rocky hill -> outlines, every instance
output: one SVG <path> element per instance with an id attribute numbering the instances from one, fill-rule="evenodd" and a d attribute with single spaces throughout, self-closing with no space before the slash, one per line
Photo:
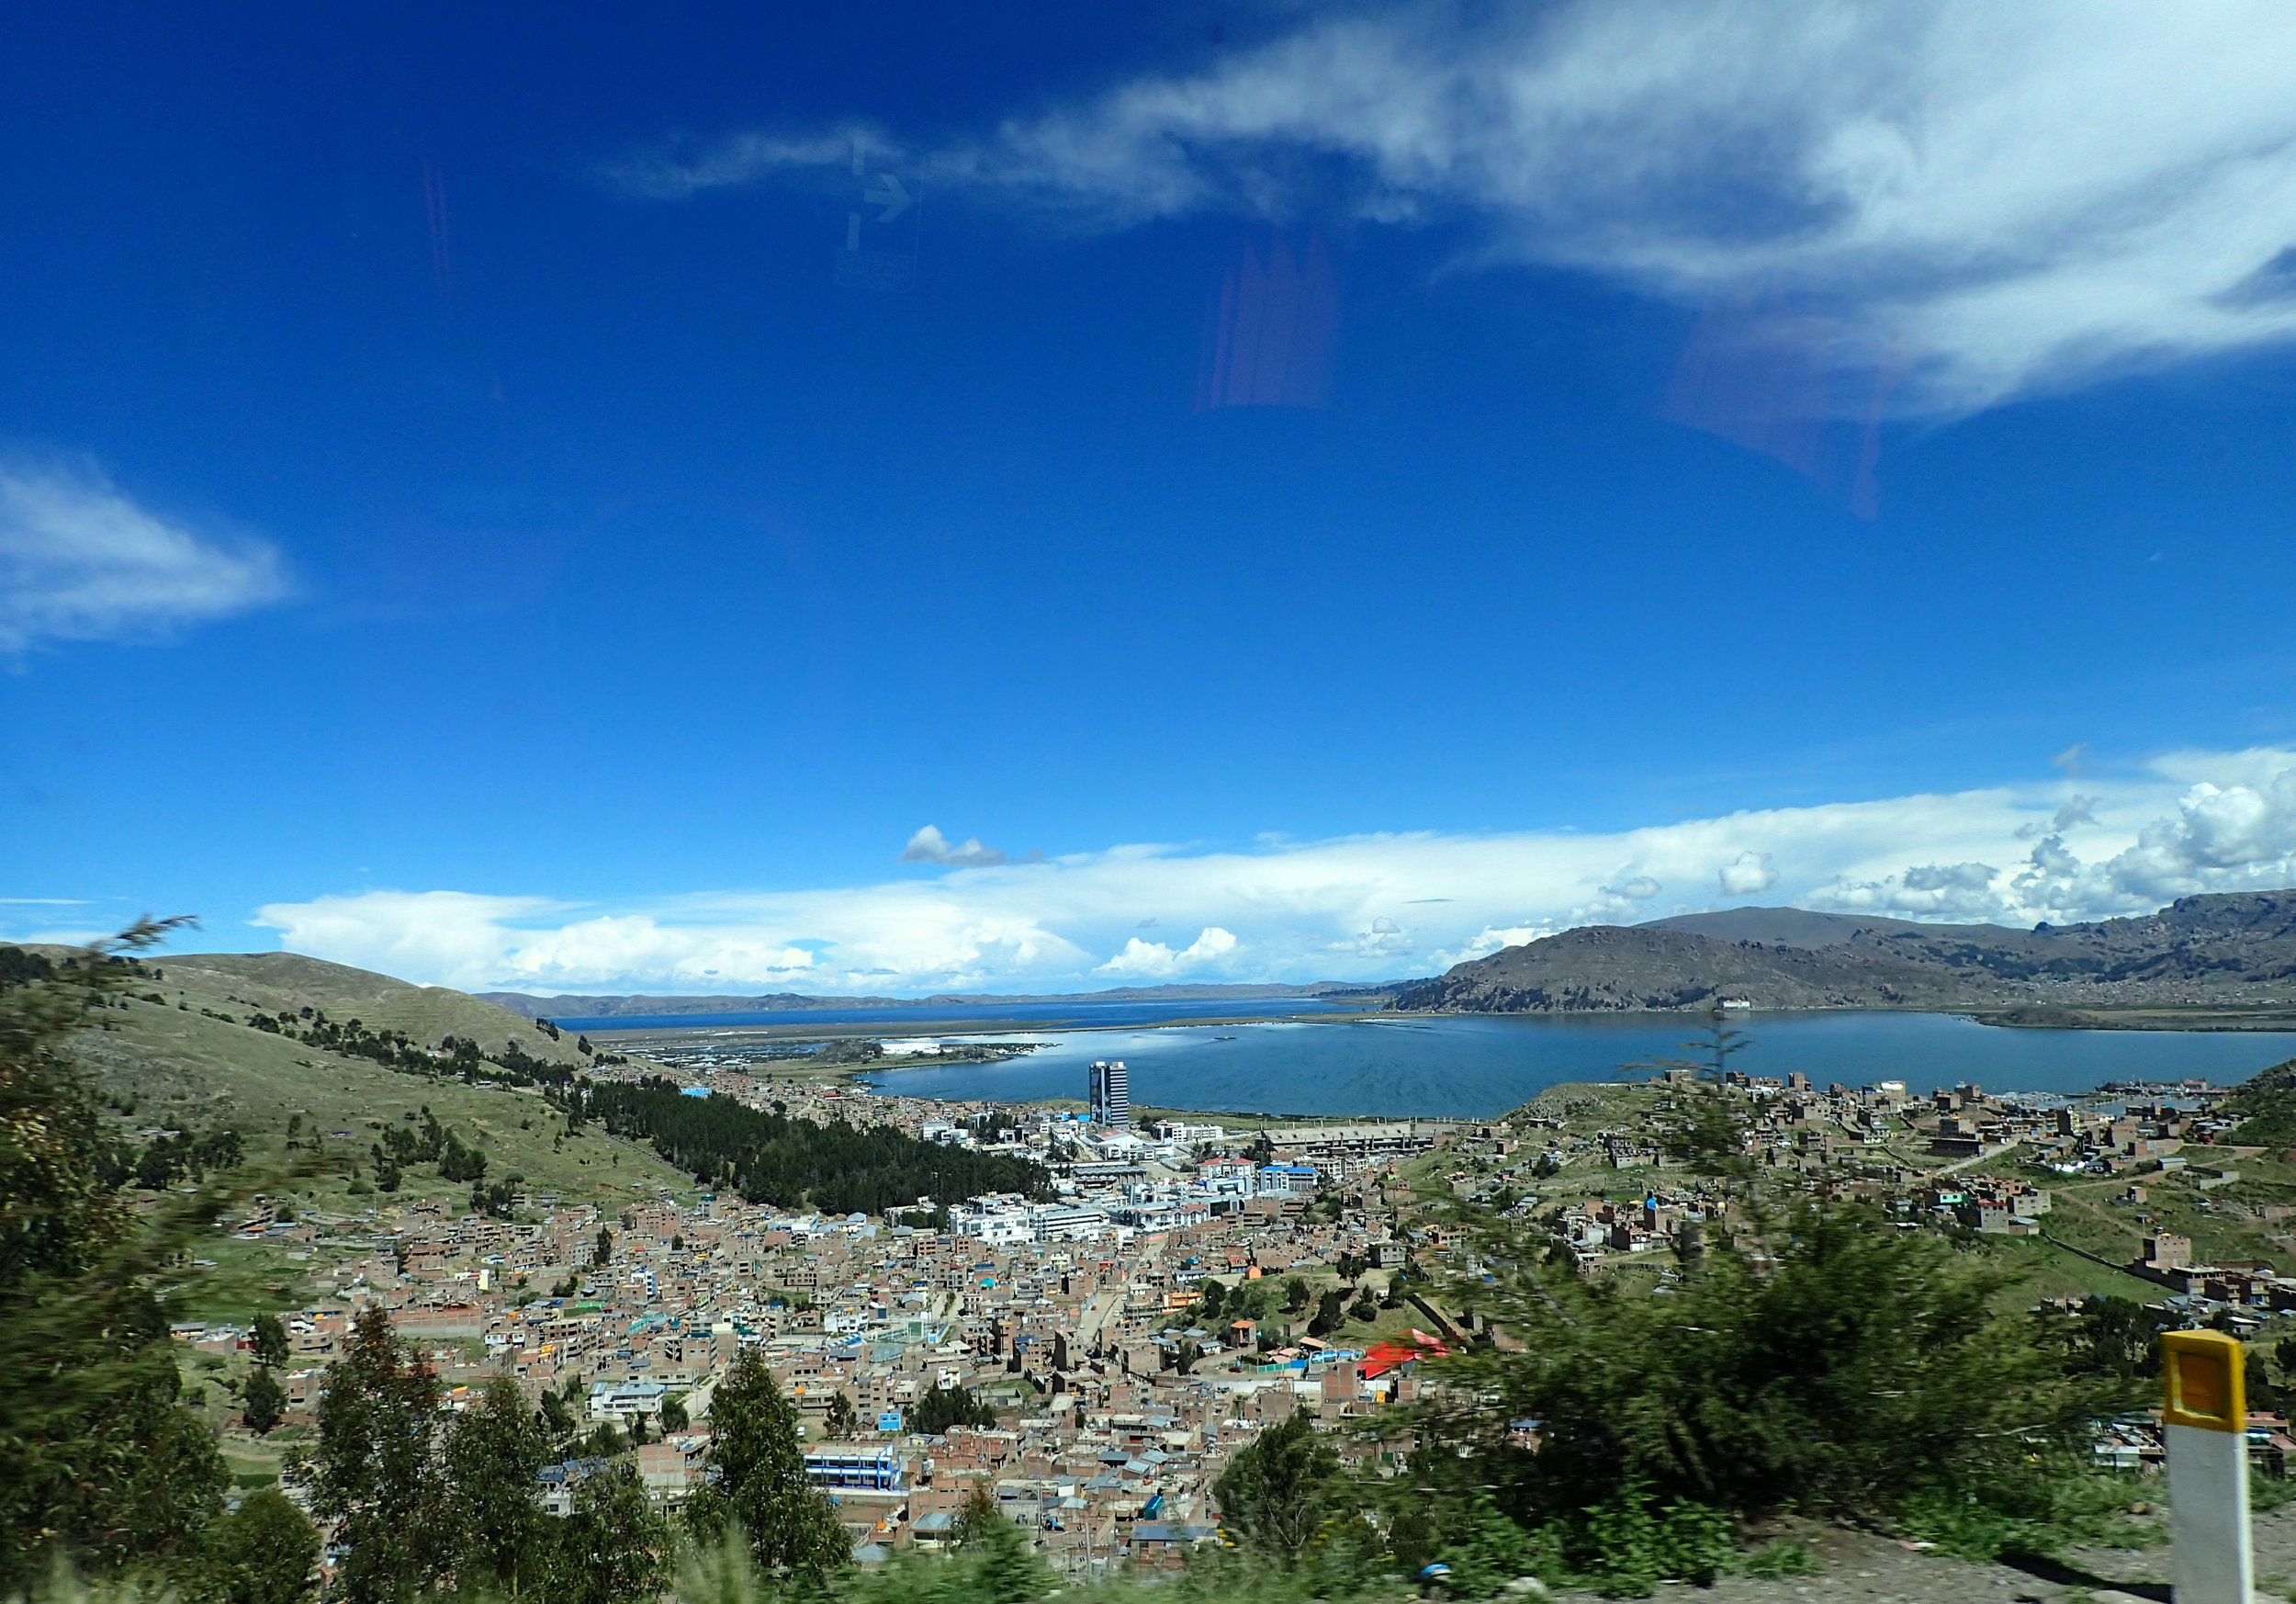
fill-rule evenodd
<path id="1" fill-rule="evenodd" d="M 1633 927 L 1589 926 L 1505 950 L 1401 989 L 1389 1007 L 1408 1011 L 1545 1012 L 1595 1011 L 1700 1011 L 1734 1000 L 1759 1009 L 1909 1008 L 2283 1008 L 2296 1004 L 2296 891 L 2189 897 L 2152 915 L 2025 931 L 1997 925 L 1942 925 L 1776 909 L 1750 909 L 1674 918 Z"/>

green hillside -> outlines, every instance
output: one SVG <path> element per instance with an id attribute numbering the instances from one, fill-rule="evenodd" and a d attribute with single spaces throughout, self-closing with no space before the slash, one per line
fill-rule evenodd
<path id="1" fill-rule="evenodd" d="M 296 1185 L 311 1211 L 345 1215 L 433 1197 L 459 1210 L 469 1206 L 471 1180 L 447 1179 L 433 1162 L 403 1165 L 396 1192 L 382 1194 L 371 1150 L 386 1129 L 422 1130 L 425 1109 L 466 1147 L 485 1156 L 485 1181 L 611 1208 L 692 1181 L 647 1149 L 588 1126 L 573 1137 L 534 1087 L 482 1083 L 499 1071 L 483 1061 L 475 1080 L 452 1072 L 450 1060 L 411 1073 L 248 1023 L 257 1016 L 310 1029 L 304 1008 L 339 1026 L 357 1019 L 368 1034 L 401 1031 L 420 1049 L 449 1037 L 476 1042 L 485 1055 L 571 1068 L 587 1062 L 571 1037 L 557 1041 L 533 1022 L 457 991 L 411 986 L 379 975 L 287 954 L 201 955 L 146 959 L 152 977 L 75 1038 L 73 1049 L 129 1145 L 147 1150 L 157 1131 L 237 1132 L 250 1158 L 285 1163 L 326 1155 L 327 1172 Z"/>
<path id="2" fill-rule="evenodd" d="M 270 1013 L 312 1006 L 337 1020 L 360 1019 L 369 1027 L 402 1031 L 426 1046 L 448 1035 L 475 1040 L 490 1054 L 513 1040 L 531 1056 L 570 1066 L 587 1062 L 571 1039 L 557 1040 L 530 1021 L 493 1003 L 445 988 L 416 986 L 382 975 L 296 954 L 280 953 L 253 954 L 185 954 L 150 960 L 164 982 L 159 989 L 173 1001 L 177 992 L 236 1000 Z"/>

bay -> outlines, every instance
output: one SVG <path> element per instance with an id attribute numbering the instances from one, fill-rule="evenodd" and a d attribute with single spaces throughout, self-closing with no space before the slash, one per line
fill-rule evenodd
<path id="1" fill-rule="evenodd" d="M 935 1099 L 1019 1101 L 1086 1096 L 1086 1066 L 1096 1057 L 1125 1059 L 1134 1104 L 1196 1111 L 1288 1114 L 1486 1118 L 1506 1112 L 1559 1082 L 1618 1079 L 1623 1067 L 1681 1055 L 1703 1022 L 1692 1015 L 1615 1015 L 1400 1018 L 1012 1033 L 1001 1038 L 1040 1044 L 1029 1056 L 999 1064 L 892 1069 L 866 1077 L 881 1091 Z M 1902 1080 L 1916 1093 L 1972 1081 L 1989 1091 L 2085 1092 L 2109 1081 L 2203 1079 L 2224 1086 L 2296 1056 L 2296 1034 L 2001 1029 L 1956 1015 L 1906 1012 L 1826 1012 L 1733 1017 L 1749 1044 L 1731 1066 L 1761 1077 L 1806 1073 L 1818 1086 Z"/>

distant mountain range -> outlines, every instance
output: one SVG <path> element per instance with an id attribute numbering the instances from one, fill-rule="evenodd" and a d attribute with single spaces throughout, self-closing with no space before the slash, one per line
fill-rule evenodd
<path id="1" fill-rule="evenodd" d="M 932 1007 L 1172 1000 L 1237 1001 L 1275 999 L 1356 998 L 1376 1002 L 1409 982 L 1367 985 L 1332 982 L 1307 984 L 1172 984 L 1052 995 L 940 994 L 919 999 L 873 996 L 817 996 L 793 993 L 696 996 L 593 996 L 565 994 L 546 997 L 503 990 L 477 993 L 484 1000 L 529 1019 L 597 1018 L 658 1015 L 690 1015 L 865 1008 L 924 1009 Z"/>
<path id="2" fill-rule="evenodd" d="M 2050 1010 L 2195 1008 L 2258 1009 L 2296 1004 L 2296 891 L 2188 897 L 2152 915 L 2025 931 L 1993 924 L 1949 925 L 1776 908 L 1683 915 L 1630 927 L 1581 927 L 1457 966 L 1441 977 L 1403 986 L 1388 1007 L 1402 1011 L 1521 1012 L 1707 1010 L 1728 1000 L 1776 1011 L 1879 1007 L 2009 1009 L 2041 1017 Z"/>

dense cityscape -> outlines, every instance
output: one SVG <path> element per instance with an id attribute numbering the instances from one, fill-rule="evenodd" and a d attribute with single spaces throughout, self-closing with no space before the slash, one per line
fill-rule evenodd
<path id="1" fill-rule="evenodd" d="M 1666 1158 L 1660 1140 L 1674 1097 L 1698 1089 L 1693 1071 L 1543 1099 L 1499 1123 L 1132 1119 L 1121 1062 L 1091 1065 L 1082 1110 L 920 1100 L 703 1056 L 679 1090 L 819 1124 L 890 1127 L 922 1141 L 1027 1161 L 1049 1180 L 1044 1193 L 928 1197 L 878 1216 L 771 1207 L 710 1192 L 607 1212 L 570 1197 L 521 1192 L 509 1220 L 424 1203 L 342 1218 L 249 1214 L 238 1234 L 285 1247 L 334 1294 L 287 1315 L 279 1443 L 306 1434 L 357 1310 L 377 1307 L 442 1377 L 448 1409 L 463 1409 L 496 1377 L 576 1416 L 575 1451 L 542 1471 L 544 1505 L 563 1515 L 582 1480 L 608 1464 L 586 1439 L 606 1427 L 658 1505 L 674 1510 L 708 1477 L 712 1394 L 742 1350 L 758 1350 L 804 1421 L 805 1474 L 835 1505 L 861 1564 L 949 1543 L 967 1502 L 983 1494 L 1060 1570 L 1169 1565 L 1221 1539 L 1215 1483 L 1259 1432 L 1304 1410 L 1345 1461 L 1375 1469 L 1409 1451 L 1409 1440 L 1362 1429 L 1432 1384 L 1426 1365 L 1470 1344 L 1514 1340 L 1460 1300 L 1478 1265 L 1446 1203 L 1525 1219 L 1589 1278 L 1659 1265 L 1669 1282 L 1744 1214 L 1743 1198 Z M 1874 1202 L 1908 1223 L 2024 1238 L 2052 1224 L 2053 1190 L 1986 1160 L 2015 1158 L 2132 1205 L 2167 1180 L 2207 1197 L 2239 1179 L 2221 1090 L 2200 1085 L 2109 1088 L 2088 1099 L 1993 1097 L 1972 1086 L 1915 1098 L 1899 1083 L 1857 1088 L 1725 1072 L 1717 1083 L 1744 1111 L 1743 1156 L 1787 1190 Z M 2160 1228 L 2122 1270 L 2156 1282 L 2164 1319 L 2218 1319 L 2249 1331 L 2296 1305 L 2296 1281 L 2260 1264 L 2200 1263 L 2189 1237 Z M 252 1329 L 186 1324 L 176 1339 L 231 1371 L 246 1365 Z M 2099 1440 L 2115 1463 L 2158 1464 L 2159 1442 L 2136 1420 Z M 596 1069 L 599 1080 L 661 1079 L 651 1065 Z M 2296 1448 L 2275 1416 L 2258 1452 Z"/>

